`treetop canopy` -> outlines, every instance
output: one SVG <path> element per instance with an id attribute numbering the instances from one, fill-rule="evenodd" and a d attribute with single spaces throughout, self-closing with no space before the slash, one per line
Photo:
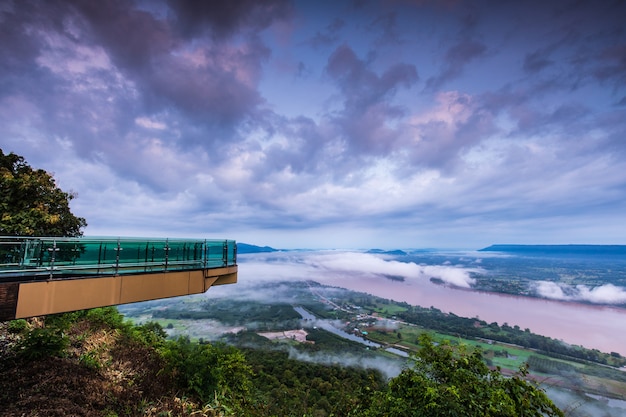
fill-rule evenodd
<path id="1" fill-rule="evenodd" d="M 65 192 L 58 188 L 53 177 L 44 170 L 40 169 L 35 170 L 27 164 L 23 157 L 13 153 L 6 154 L 0 148 L 0 235 L 11 236 L 81 236 L 83 228 L 87 225 L 86 220 L 71 213 L 68 203 L 76 196 L 72 193 Z"/>

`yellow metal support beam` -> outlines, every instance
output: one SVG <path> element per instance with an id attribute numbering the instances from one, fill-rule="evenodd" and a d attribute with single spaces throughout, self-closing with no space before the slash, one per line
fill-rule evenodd
<path id="1" fill-rule="evenodd" d="M 3 293 L 6 303 L 15 305 L 14 315 L 9 311 L 4 312 L 2 320 L 31 317 L 85 309 L 202 293 L 214 285 L 237 283 L 237 265 L 199 270 L 166 272 L 145 274 L 123 275 L 107 277 L 83 277 L 72 279 L 52 280 L 3 284 L 0 289 L 0 299 Z M 19 286 L 16 292 L 15 285 Z"/>

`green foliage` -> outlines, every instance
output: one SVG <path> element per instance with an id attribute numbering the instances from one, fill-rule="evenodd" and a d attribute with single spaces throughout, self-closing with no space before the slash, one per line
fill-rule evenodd
<path id="1" fill-rule="evenodd" d="M 203 415 L 237 415 L 256 416 L 277 415 L 312 416 L 519 416 L 563 416 L 536 385 L 526 381 L 526 368 L 509 378 L 487 367 L 480 352 L 462 347 L 454 348 L 447 343 L 437 347 L 427 335 L 420 338 L 421 348 L 415 359 L 413 367 L 404 371 L 386 386 L 380 373 L 372 370 L 357 369 L 339 365 L 327 366 L 289 359 L 289 353 L 264 349 L 243 351 L 227 345 L 193 343 L 187 337 L 168 341 L 162 327 L 156 323 L 133 326 L 114 308 L 103 308 L 46 317 L 45 327 L 25 332 L 17 350 L 28 360 L 50 355 L 65 355 L 68 339 L 65 334 L 72 335 L 72 340 L 94 331 L 116 335 L 115 346 L 108 352 L 124 352 L 124 357 L 139 361 L 155 352 L 153 364 L 164 381 L 176 383 L 172 390 L 178 390 L 189 406 L 188 414 L 199 412 Z M 334 336 L 319 330 L 310 335 L 320 343 L 291 347 L 305 354 L 324 354 L 318 349 L 325 343 L 330 343 L 335 351 L 345 353 L 354 348 L 340 343 Z M 101 372 L 111 364 L 101 359 L 104 350 L 91 346 L 76 357 L 79 364 L 96 372 Z M 149 398 L 137 410 L 150 408 L 156 399 Z M 121 405 L 109 409 L 125 415 L 133 412 L 122 409 Z M 259 342 L 265 339 L 255 335 L 257 339 L 245 338 L 251 342 Z M 266 347 L 275 343 L 266 340 Z M 196 401 L 205 406 L 192 405 Z"/>
<path id="2" fill-rule="evenodd" d="M 119 313 L 115 305 L 110 307 L 105 307 L 86 310 L 85 316 L 93 326 L 107 326 L 116 329 L 124 330 L 132 327 L 131 322 L 125 322 L 123 315 Z"/>
<path id="3" fill-rule="evenodd" d="M 70 211 L 69 203 L 75 196 L 71 193 L 64 192 L 57 187 L 53 177 L 44 170 L 34 170 L 25 162 L 24 158 L 13 153 L 5 154 L 0 148 L 0 235 L 23 236 L 82 236 L 82 230 L 87 224 L 84 218 L 74 216 Z"/>
<path id="4" fill-rule="evenodd" d="M 43 323 L 43 327 L 39 327 L 24 331 L 23 336 L 14 347 L 15 351 L 21 356 L 27 359 L 38 359 L 50 356 L 56 356 L 61 357 L 65 356 L 67 347 L 69 346 L 70 340 L 66 333 L 76 321 L 86 315 L 88 311 L 76 311 L 78 312 L 65 313 L 45 316 Z"/>
<path id="5" fill-rule="evenodd" d="M 16 319 L 18 320 L 13 320 L 8 323 L 8 325 L 7 330 L 11 333 L 18 334 L 23 332 L 27 329 L 28 325 L 27 321 L 23 319 Z"/>
<path id="6" fill-rule="evenodd" d="M 505 377 L 497 370 L 490 370 L 483 361 L 481 352 L 477 350 L 469 351 L 461 347 L 455 351 L 449 344 L 435 345 L 428 335 L 424 334 L 419 338 L 422 348 L 418 351 L 413 368 L 405 370 L 397 377 L 391 380 L 387 390 L 376 394 L 371 406 L 363 415 L 370 416 L 481 416 L 521 417 L 526 416 L 563 416 L 563 414 L 534 383 L 526 381 L 527 369 L 523 368 L 516 374 L 511 377 Z"/>
<path id="7" fill-rule="evenodd" d="M 248 407 L 243 415 L 254 416 L 336 416 L 361 415 L 357 411 L 366 405 L 373 394 L 384 386 L 383 378 L 378 371 L 349 367 L 338 364 L 331 366 L 291 359 L 288 353 L 274 350 L 244 349 L 245 356 L 254 373 L 252 378 L 254 404 Z"/>
<path id="8" fill-rule="evenodd" d="M 79 356 L 79 363 L 82 365 L 87 367 L 91 369 L 99 370 L 101 367 L 100 361 L 99 361 L 97 351 L 90 351 L 83 354 Z"/>
<path id="9" fill-rule="evenodd" d="M 178 320 L 185 319 L 197 320 L 214 319 L 229 325 L 249 325 L 253 322 L 257 324 L 257 328 L 270 330 L 291 329 L 299 324 L 300 315 L 293 309 L 292 305 L 283 303 L 271 304 L 249 301 L 225 300 L 206 300 L 199 309 L 190 309 L 186 306 L 175 308 L 160 309 L 152 312 L 153 318 L 166 319 L 174 319 Z"/>
<path id="10" fill-rule="evenodd" d="M 529 368 L 536 372 L 549 373 L 555 374 L 572 373 L 576 373 L 576 368 L 572 365 L 570 363 L 552 360 L 543 357 L 539 357 L 535 355 L 531 355 L 528 359 L 528 364 Z"/>
<path id="11" fill-rule="evenodd" d="M 133 342 L 137 342 L 147 346 L 158 348 L 164 344 L 167 334 L 163 329 L 161 325 L 155 322 L 149 322 L 142 325 L 133 325 L 131 321 L 125 319 L 115 306 L 90 309 L 79 313 L 85 317 L 90 323 L 92 327 L 106 327 L 120 331 L 124 339 Z"/>
<path id="12" fill-rule="evenodd" d="M 65 331 L 69 329 L 76 321 L 83 317 L 87 314 L 88 310 L 82 310 L 73 312 L 48 315 L 44 317 L 44 321 L 45 327 L 50 328 L 55 328 L 61 331 Z"/>
<path id="13" fill-rule="evenodd" d="M 175 376 L 179 385 L 191 395 L 206 403 L 215 398 L 216 393 L 232 399 L 244 400 L 251 388 L 250 382 L 251 370 L 241 352 L 235 348 L 222 345 L 215 345 L 192 343 L 188 338 L 180 338 L 175 341 L 167 341 L 161 349 L 162 354 L 168 363 L 169 371 Z"/>
<path id="14" fill-rule="evenodd" d="M 17 343 L 15 348 L 18 354 L 23 357 L 30 360 L 51 356 L 63 356 L 69 344 L 69 339 L 63 332 L 56 328 L 36 328 L 31 330 Z"/>
<path id="15" fill-rule="evenodd" d="M 162 345 L 167 337 L 167 333 L 159 323 L 155 322 L 149 322 L 135 327 L 136 337 L 145 344 L 151 346 L 158 347 Z"/>

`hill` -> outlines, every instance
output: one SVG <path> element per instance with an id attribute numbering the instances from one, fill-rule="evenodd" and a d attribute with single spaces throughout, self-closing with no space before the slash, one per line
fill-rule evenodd
<path id="1" fill-rule="evenodd" d="M 371 249 L 370 249 L 365 253 L 376 254 L 381 254 L 399 256 L 407 255 L 407 252 L 398 249 L 394 250 Z"/>
<path id="2" fill-rule="evenodd" d="M 606 256 L 621 256 L 626 255 L 626 245 L 585 245 L 581 244 L 559 245 L 529 245 L 507 244 L 495 244 L 488 247 L 478 250 L 484 252 L 499 252 L 512 253 L 520 255 L 537 256 L 565 255 Z"/>
<path id="3" fill-rule="evenodd" d="M 270 342 L 273 348 L 262 350 L 193 342 L 186 338 L 167 340 L 163 328 L 154 322 L 136 326 L 125 321 L 115 308 L 103 308 L 30 320 L 17 320 L 0 326 L 0 382 L 0 408 L 3 416 L 157 416 L 166 415 L 189 416 L 265 416 L 269 415 L 328 416 L 405 416 L 410 409 L 420 415 L 449 415 L 449 409 L 456 409 L 459 415 L 482 416 L 496 409 L 501 416 L 537 415 L 539 409 L 549 416 L 563 415 L 535 384 L 524 381 L 525 370 L 506 378 L 498 371 L 488 369 L 480 352 L 444 343 L 439 346 L 423 335 L 414 365 L 386 383 L 378 372 L 334 364 L 326 365 L 307 363 L 292 358 L 290 353 L 276 349 L 278 342 Z M 310 355 L 318 351 L 317 342 L 337 336 L 317 330 L 312 332 L 313 343 L 301 343 Z M 252 345 L 265 338 L 249 332 L 243 335 Z M 450 396 L 450 391 L 463 394 Z"/>
<path id="4" fill-rule="evenodd" d="M 182 411 L 182 404 L 176 400 L 177 389 L 173 383 L 172 375 L 161 371 L 166 365 L 164 360 L 148 342 L 151 330 L 121 326 L 121 318 L 117 317 L 114 309 L 101 309 L 79 314 L 0 323 L 0 340 L 4 342 L 0 348 L 0 407 L 3 416 L 85 416 L 122 415 L 123 410 L 135 410 L 142 406 L 148 412 L 148 403 L 153 411 Z"/>
<path id="5" fill-rule="evenodd" d="M 278 251 L 278 250 L 268 246 L 259 246 L 250 244 L 242 243 L 237 243 L 237 253 L 241 254 L 252 253 L 257 253 L 274 252 Z"/>

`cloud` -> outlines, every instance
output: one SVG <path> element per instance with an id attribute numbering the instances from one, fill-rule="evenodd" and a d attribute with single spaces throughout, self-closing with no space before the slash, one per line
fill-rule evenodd
<path id="1" fill-rule="evenodd" d="M 124 233 L 231 234 L 239 239 L 264 236 L 266 243 L 286 247 L 326 244 L 330 232 L 348 248 L 385 238 L 393 246 L 444 245 L 486 246 L 490 239 L 554 239 L 554 235 L 569 239 L 619 242 L 624 230 L 616 226 L 624 210 L 624 116 L 623 3 L 566 2 L 560 5 L 537 3 L 533 8 L 511 3 L 490 7 L 478 3 L 440 2 L 362 3 L 359 7 L 241 0 L 224 4 L 184 2 L 36 2 L 0 2 L 0 140 L 4 151 L 23 154 L 31 165 L 54 172 L 58 182 L 80 194 L 72 203 L 90 223 L 87 233 Z"/>
<path id="2" fill-rule="evenodd" d="M 267 276 L 274 276 L 283 279 L 324 280 L 333 280 L 342 276 L 386 279 L 390 276 L 401 277 L 406 280 L 427 283 L 430 278 L 437 278 L 450 285 L 469 289 L 476 281 L 470 275 L 479 268 L 465 268 L 448 265 L 421 265 L 411 262 L 402 262 L 388 259 L 384 256 L 354 251 L 339 251 L 295 252 L 289 252 L 266 255 L 255 255 L 244 259 L 247 267 L 252 267 L 259 276 L 265 276 L 264 271 L 268 271 Z"/>
<path id="3" fill-rule="evenodd" d="M 530 73 L 536 73 L 554 64 L 554 61 L 549 58 L 549 51 L 540 50 L 542 51 L 537 51 L 527 54 L 524 60 L 523 66 L 524 70 Z"/>
<path id="4" fill-rule="evenodd" d="M 347 367 L 356 367 L 366 369 L 375 369 L 382 373 L 385 378 L 389 379 L 399 375 L 403 368 L 403 364 L 396 360 L 381 358 L 371 358 L 346 354 L 311 353 L 298 351 L 294 348 L 289 348 L 289 358 L 301 361 L 327 365 L 333 365 L 340 364 Z"/>
<path id="5" fill-rule="evenodd" d="M 552 299 L 568 301 L 581 301 L 599 304 L 622 304 L 626 303 L 626 289 L 609 284 L 593 287 L 582 285 L 571 286 L 566 284 L 547 281 L 539 281 L 534 284 L 534 289 L 539 296 Z"/>
<path id="6" fill-rule="evenodd" d="M 460 76 L 468 65 L 473 61 L 485 55 L 487 49 L 486 45 L 481 42 L 474 40 L 468 39 L 459 42 L 448 49 L 443 59 L 443 67 L 438 75 L 428 79 L 426 85 L 428 89 L 435 90 L 439 89 L 446 83 Z"/>
<path id="7" fill-rule="evenodd" d="M 419 79 L 415 65 L 400 63 L 390 66 L 380 75 L 369 68 L 368 62 L 357 57 L 353 49 L 344 44 L 336 49 L 328 59 L 326 71 L 339 88 L 342 94 L 342 109 L 335 115 L 331 115 L 332 124 L 338 128 L 338 133 L 349 149 L 345 152 L 385 155 L 389 153 L 398 135 L 397 131 L 389 127 L 390 123 L 404 114 L 404 110 L 400 107 L 392 104 L 391 100 L 400 87 L 409 88 Z"/>
<path id="8" fill-rule="evenodd" d="M 378 46 L 387 43 L 397 44 L 402 42 L 401 36 L 398 32 L 397 19 L 397 11 L 386 13 L 377 17 L 371 22 L 369 26 L 371 30 L 378 31 L 380 32 L 380 36 L 376 43 Z"/>
<path id="9" fill-rule="evenodd" d="M 455 167 L 463 153 L 483 141 L 497 130 L 494 121 L 494 115 L 488 111 L 485 111 L 477 100 L 469 95 L 455 91 L 439 92 L 435 97 L 435 104 L 429 111 L 413 115 L 407 127 L 408 133 L 405 145 L 411 162 L 420 165 L 445 169 Z"/>
<path id="10" fill-rule="evenodd" d="M 225 3 L 219 2 L 199 2 L 191 0 L 168 0 L 168 5 L 174 13 L 176 26 L 179 31 L 187 37 L 195 37 L 208 30 L 217 38 L 231 36 L 241 31 L 257 32 L 269 26 L 274 20 L 286 18 L 291 12 L 291 6 L 287 0 L 276 0 L 260 2 L 252 0 L 236 0 Z"/>
<path id="11" fill-rule="evenodd" d="M 341 31 L 346 25 L 345 21 L 340 18 L 336 18 L 326 26 L 323 31 L 316 32 L 314 36 L 309 40 L 309 42 L 313 48 L 319 48 L 332 46 L 333 44 L 337 43 L 340 38 L 339 36 Z"/>

